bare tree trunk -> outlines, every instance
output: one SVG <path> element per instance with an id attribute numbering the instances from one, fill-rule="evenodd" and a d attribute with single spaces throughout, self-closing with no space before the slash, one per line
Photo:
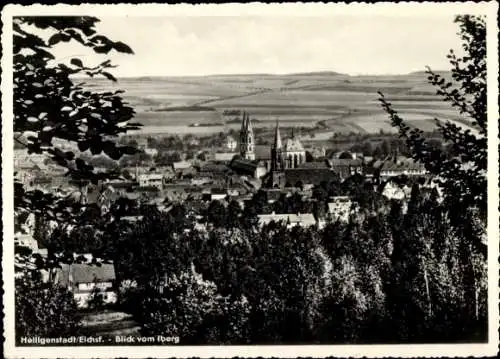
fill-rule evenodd
<path id="1" fill-rule="evenodd" d="M 475 319 L 478 320 L 479 318 L 479 288 L 476 288 L 475 293 Z"/>
<path id="2" fill-rule="evenodd" d="M 428 314 L 430 318 L 432 315 L 432 304 L 431 299 L 429 286 L 429 282 L 428 278 L 426 265 L 423 256 L 422 258 L 422 263 L 424 271 L 424 278 L 426 290 L 426 292 L 428 303 Z"/>
<path id="3" fill-rule="evenodd" d="M 471 317 L 473 316 L 476 321 L 478 318 L 478 303 L 479 299 L 478 294 L 478 286 L 476 280 L 476 275 L 472 258 L 472 246 L 469 244 L 464 244 L 462 251 L 462 264 L 464 272 L 464 276 L 463 280 L 466 298 L 470 298 L 466 303 L 468 312 Z"/>
<path id="4" fill-rule="evenodd" d="M 473 288 L 474 292 L 474 308 L 475 320 L 477 321 L 479 318 L 479 292 L 480 288 L 477 282 L 476 277 L 476 272 L 474 267 L 474 263 L 472 257 L 472 245 L 469 245 L 469 258 L 472 275 Z"/>

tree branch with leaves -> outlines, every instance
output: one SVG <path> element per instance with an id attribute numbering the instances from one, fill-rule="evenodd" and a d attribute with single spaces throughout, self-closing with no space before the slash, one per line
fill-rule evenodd
<path id="1" fill-rule="evenodd" d="M 113 51 L 133 55 L 132 49 L 124 43 L 112 40 L 98 33 L 96 27 L 99 20 L 94 17 L 85 16 L 81 17 L 69 16 L 52 17 L 39 16 L 35 17 L 15 17 L 13 23 L 13 45 L 14 139 L 18 148 L 25 148 L 29 154 L 43 154 L 64 169 L 70 180 L 83 186 L 89 183 L 97 184 L 101 180 L 121 177 L 116 171 L 97 172 L 87 161 L 88 157 L 103 154 L 115 161 L 128 154 L 135 154 L 137 150 L 130 146 L 117 144 L 118 136 L 141 125 L 131 122 L 136 112 L 121 97 L 122 91 L 99 92 L 90 90 L 79 78 L 84 77 L 101 77 L 113 81 L 118 81 L 109 71 L 116 66 L 107 60 L 95 66 L 86 64 L 79 58 L 71 58 L 67 64 L 53 55 L 55 47 L 63 43 L 75 42 L 96 54 L 107 54 Z M 31 280 L 25 264 L 25 275 L 16 281 L 16 319 L 23 327 L 18 330 L 19 335 L 34 335 L 71 334 L 78 328 L 78 321 L 75 315 L 75 304 L 71 294 L 50 281 L 46 283 Z M 16 215 L 24 211 L 32 212 L 40 219 L 55 221 L 65 230 L 70 225 L 88 225 L 86 204 L 68 201 L 66 197 L 59 194 L 25 188 L 20 181 L 14 180 L 14 203 Z M 50 250 L 46 259 L 38 255 L 17 255 L 26 264 L 34 262 L 36 268 L 31 274 L 45 268 L 50 274 L 62 262 L 71 262 L 74 258 L 64 258 Z M 36 321 L 32 320 L 33 309 L 29 307 L 36 303 Z M 62 144 L 70 144 L 74 150 L 62 150 Z"/>
<path id="2" fill-rule="evenodd" d="M 459 24 L 459 30 L 464 54 L 459 57 L 452 49 L 448 56 L 451 66 L 452 81 L 448 81 L 441 75 L 427 69 L 429 83 L 436 87 L 436 94 L 440 96 L 460 113 L 466 126 L 460 126 L 449 121 L 445 122 L 435 119 L 438 128 L 444 140 L 450 147 L 449 152 L 433 147 L 418 128 L 411 128 L 398 113 L 386 97 L 380 92 L 380 101 L 384 109 L 388 114 L 393 126 L 398 128 L 400 137 L 404 139 L 414 159 L 423 163 L 428 171 L 435 176 L 434 180 L 438 182 L 444 189 L 445 200 L 458 221 L 471 210 L 479 215 L 481 219 L 486 220 L 487 200 L 487 122 L 486 83 L 486 29 L 484 17 L 465 15 L 456 17 L 455 22 Z"/>
<path id="3" fill-rule="evenodd" d="M 132 50 L 123 42 L 115 42 L 97 33 L 95 27 L 99 20 L 93 17 L 18 17 L 14 19 L 14 47 L 13 51 L 14 69 L 14 132 L 25 137 L 25 141 L 16 140 L 27 149 L 28 153 L 45 154 L 56 163 L 66 169 L 66 175 L 76 180 L 96 183 L 105 178 L 116 178 L 119 174 L 112 172 L 97 172 L 75 151 L 62 151 L 57 143 L 66 142 L 73 143 L 80 153 L 88 150 L 93 155 L 104 153 L 113 160 L 117 160 L 126 154 L 136 153 L 135 147 L 121 146 L 115 143 L 118 135 L 130 130 L 139 128 L 139 124 L 130 122 L 136 112 L 120 96 L 123 91 L 103 92 L 93 92 L 85 88 L 85 83 L 74 83 L 79 76 L 95 77 L 99 75 L 116 82 L 116 78 L 107 70 L 114 67 L 109 59 L 96 66 L 87 66 L 78 58 L 71 59 L 69 65 L 57 60 L 53 54 L 54 47 L 61 43 L 75 41 L 98 54 L 106 54 L 112 51 L 133 54 Z M 34 201 L 24 201 L 29 195 L 16 185 L 16 208 L 36 209 Z M 52 35 L 46 40 L 37 34 L 47 32 Z M 55 202 L 55 198 L 47 198 L 46 207 Z"/>

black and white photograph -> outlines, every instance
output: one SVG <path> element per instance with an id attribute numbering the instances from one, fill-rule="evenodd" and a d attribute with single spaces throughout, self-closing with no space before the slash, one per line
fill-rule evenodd
<path id="1" fill-rule="evenodd" d="M 6 6 L 2 11 L 2 114 L 4 349 L 6 357 L 152 357 L 317 356 L 356 356 L 489 356 L 498 352 L 498 74 L 496 2 L 477 3 L 293 4 L 130 5 Z"/>

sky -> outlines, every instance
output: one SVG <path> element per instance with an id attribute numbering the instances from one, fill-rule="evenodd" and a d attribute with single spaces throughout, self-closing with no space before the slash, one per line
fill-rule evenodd
<path id="1" fill-rule="evenodd" d="M 112 70 L 117 77 L 142 76 L 177 76 L 223 74 L 267 73 L 276 74 L 321 71 L 334 71 L 351 75 L 368 74 L 402 74 L 424 70 L 427 65 L 436 70 L 447 70 L 449 66 L 446 56 L 450 49 L 460 50 L 457 24 L 453 23 L 453 15 L 444 15 L 420 16 L 355 16 L 351 15 L 302 17 L 296 16 L 200 16 L 144 17 L 123 16 L 119 17 L 100 17 L 101 22 L 97 26 L 98 31 L 115 41 L 122 41 L 133 49 L 134 55 L 110 53 L 106 56 L 97 55 L 77 44 L 59 44 L 54 53 L 58 59 L 68 59 L 76 55 L 89 64 L 96 64 L 109 58 L 119 67 Z"/>

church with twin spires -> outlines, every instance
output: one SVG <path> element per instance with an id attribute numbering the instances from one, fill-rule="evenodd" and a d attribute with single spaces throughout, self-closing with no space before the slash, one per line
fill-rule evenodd
<path id="1" fill-rule="evenodd" d="M 286 169 L 296 168 L 306 161 L 305 149 L 299 139 L 294 134 L 293 129 L 291 137 L 287 139 L 283 146 L 281 140 L 278 120 L 276 123 L 274 141 L 271 146 L 265 145 L 256 145 L 254 132 L 251 119 L 249 114 L 243 112 L 243 119 L 240 134 L 239 149 L 240 158 L 251 161 L 256 161 L 265 166 L 267 170 L 271 170 L 273 148 L 277 148 L 282 156 L 283 168 Z"/>
<path id="2" fill-rule="evenodd" d="M 243 116 L 239 143 L 240 159 L 245 161 L 254 163 L 257 166 L 261 166 L 265 168 L 268 174 L 268 179 L 269 183 L 266 186 L 273 188 L 278 187 L 284 187 L 285 183 L 285 170 L 294 169 L 306 162 L 306 155 L 304 147 L 297 136 L 296 138 L 292 129 L 292 136 L 283 143 L 281 139 L 279 124 L 277 120 L 275 128 L 273 142 L 271 146 L 265 145 L 256 145 L 254 132 L 251 119 L 249 114 L 245 112 Z"/>

